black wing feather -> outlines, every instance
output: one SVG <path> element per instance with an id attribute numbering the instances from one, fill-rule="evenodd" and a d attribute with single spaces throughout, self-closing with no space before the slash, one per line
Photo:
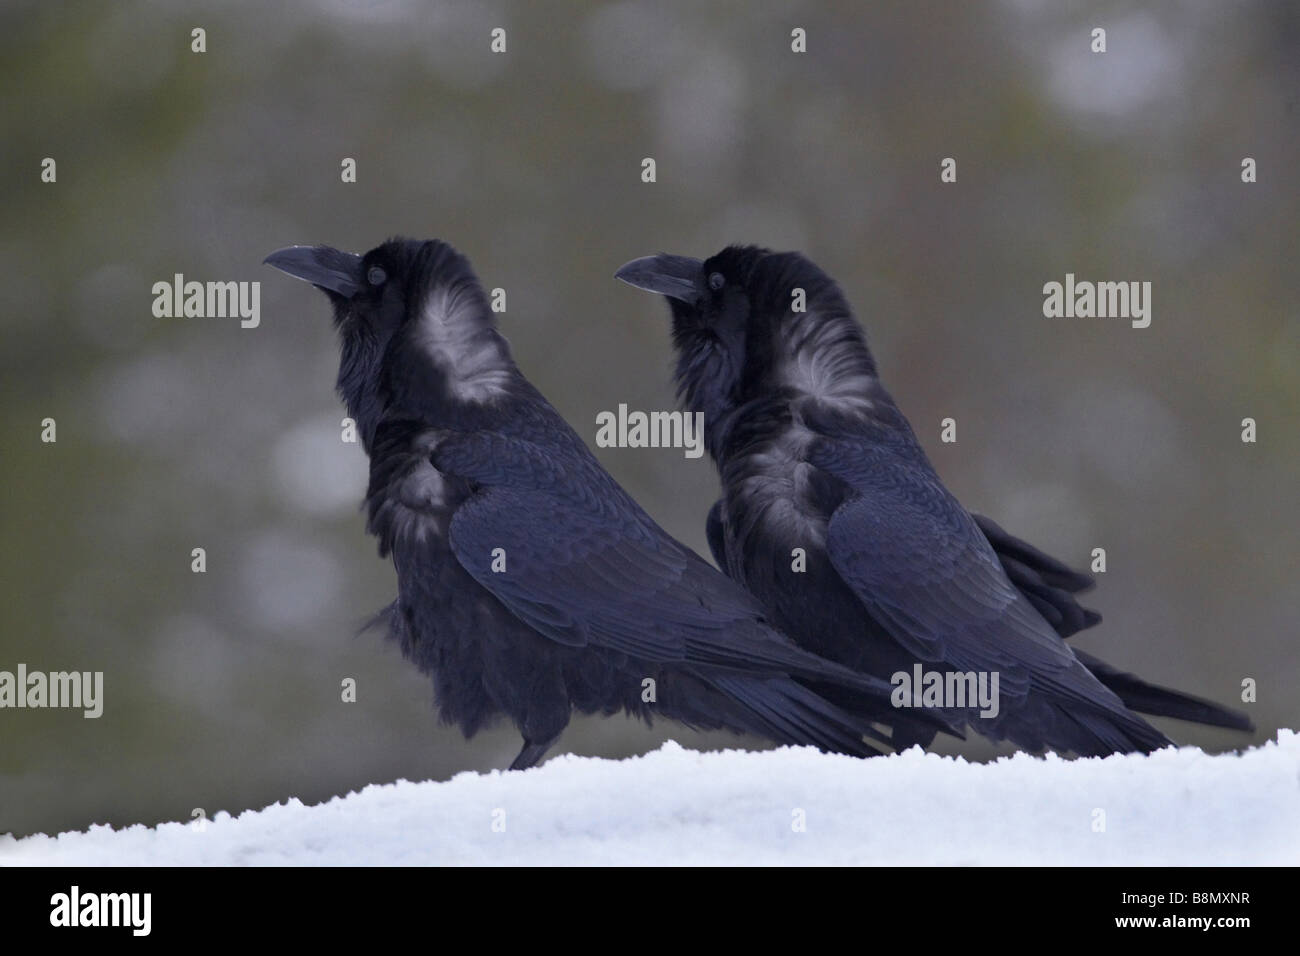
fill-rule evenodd
<path id="1" fill-rule="evenodd" d="M 828 526 L 827 547 L 832 565 L 869 611 L 910 654 L 963 671 L 999 671 L 1003 711 L 997 720 L 1007 735 L 1019 740 L 1044 735 L 1045 744 L 1082 753 L 1156 748 L 1169 741 L 1132 712 L 1083 666 L 1026 597 L 1014 586 L 985 535 L 936 476 L 918 449 L 899 449 L 896 442 L 861 443 L 821 439 L 810 451 L 810 462 L 850 484 L 857 493 L 834 512 Z M 1069 720 L 1042 718 L 1043 704 L 1069 706 Z M 1028 701 L 1031 690 L 1046 700 Z"/>

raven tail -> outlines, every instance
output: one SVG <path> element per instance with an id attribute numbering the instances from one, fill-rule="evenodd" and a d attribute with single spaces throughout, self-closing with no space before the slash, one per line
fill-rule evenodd
<path id="1" fill-rule="evenodd" d="M 1128 708 L 1144 714 L 1174 718 L 1202 724 L 1249 732 L 1255 729 L 1253 722 L 1245 714 L 1221 706 L 1211 701 L 1171 689 L 1147 683 L 1133 674 L 1122 671 L 1083 651 L 1075 649 L 1075 656 L 1099 681 L 1117 695 Z"/>

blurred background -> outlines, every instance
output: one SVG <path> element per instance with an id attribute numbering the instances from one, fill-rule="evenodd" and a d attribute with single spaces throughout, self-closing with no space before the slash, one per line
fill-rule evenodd
<path id="1" fill-rule="evenodd" d="M 97 721 L 72 710 L 0 710 L 0 834 L 189 819 L 297 797 L 311 803 L 372 783 L 504 768 L 520 745 L 508 724 L 469 741 L 436 723 L 429 684 L 381 636 L 356 629 L 395 594 L 395 577 L 363 530 L 364 452 L 340 441 L 336 345 L 323 296 L 259 263 L 281 245 L 322 242 L 361 252 L 394 234 L 451 240 L 509 300 L 500 324 L 522 369 L 593 445 L 598 410 L 674 408 L 665 305 L 611 279 L 621 262 L 660 250 L 706 257 L 732 241 L 803 250 L 839 280 L 866 327 L 884 376 L 948 484 L 966 505 L 1078 567 L 1104 546 L 1109 567 L 1089 601 L 1106 619 L 1076 643 L 1148 678 L 1233 704 L 1246 677 L 1258 680 L 1255 738 L 1162 721 L 1177 740 L 1221 751 L 1297 726 L 1298 517 L 1300 5 L 1293 2 L 688 3 L 574 2 L 59 3 L 7 0 L 0 15 L 3 310 L 0 314 L 1 669 L 104 671 L 105 711 Z M 704 518 L 718 487 L 710 462 L 667 449 L 597 449 L 601 461 L 665 528 L 705 555 Z M 1044 319 L 1042 286 L 1070 272 L 1082 279 L 1151 281 L 1153 323 L 1140 331 L 1117 319 Z M 178 273 L 202 281 L 261 280 L 261 326 L 242 330 L 237 319 L 154 318 L 152 285 Z M 763 743 L 617 719 L 576 719 L 554 750 L 622 758 L 674 738 L 696 749 Z M 944 751 L 989 760 L 992 746 L 948 741 Z M 957 444 L 939 442 L 941 418 L 958 420 Z M 1242 418 L 1258 420 L 1258 443 L 1241 443 Z M 940 183 L 942 158 L 957 159 L 957 183 Z M 1089 52 L 1095 26 L 1107 29 L 1107 53 Z M 1241 182 L 1242 158 L 1257 160 L 1258 183 Z M 57 159 L 57 183 L 40 182 L 43 158 Z M 207 549 L 207 573 L 190 572 L 194 547 Z M 657 183 L 641 182 L 642 158 L 657 160 Z M 357 160 L 357 183 L 340 182 L 344 157 Z M 57 444 L 39 440 L 45 417 L 57 420 Z M 807 30 L 807 53 L 791 52 L 793 28 Z M 495 27 L 506 29 L 506 53 L 488 49 Z M 190 52 L 194 27 L 206 30 L 206 53 Z M 341 702 L 343 679 L 357 680 L 357 702 Z"/>

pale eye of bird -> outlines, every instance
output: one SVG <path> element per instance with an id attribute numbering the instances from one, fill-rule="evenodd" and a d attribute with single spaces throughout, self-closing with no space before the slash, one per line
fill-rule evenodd
<path id="1" fill-rule="evenodd" d="M 720 272 L 714 272 L 709 276 L 708 283 L 710 288 L 715 292 L 721 290 L 725 283 L 725 278 Z"/>
<path id="2" fill-rule="evenodd" d="M 370 284 L 374 286 L 382 285 L 386 280 L 387 276 L 385 271 L 381 267 L 373 266 L 368 270 L 367 278 Z"/>

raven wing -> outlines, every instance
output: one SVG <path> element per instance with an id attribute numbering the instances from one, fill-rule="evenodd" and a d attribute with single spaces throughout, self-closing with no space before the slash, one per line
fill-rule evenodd
<path id="1" fill-rule="evenodd" d="M 1044 694 L 1054 703 L 1075 705 L 1106 720 L 1086 720 L 1085 735 L 1125 750 L 1123 737 L 1147 749 L 1163 744 L 1163 736 L 1125 708 L 1119 698 L 1095 679 L 1009 579 L 991 545 L 969 514 L 944 487 L 918 448 L 902 448 L 898 435 L 887 441 L 861 443 L 827 438 L 816 441 L 809 451 L 809 462 L 846 482 L 855 492 L 834 511 L 828 525 L 826 546 L 833 567 L 871 614 L 901 646 L 921 660 L 937 662 L 961 671 L 998 671 L 1002 696 L 1013 704 L 1025 701 L 1031 691 Z M 1081 744 L 1077 734 L 1063 743 L 1075 750 L 1096 748 L 1093 740 Z"/>
<path id="2" fill-rule="evenodd" d="M 1078 604 L 1075 593 L 1092 589 L 1095 583 L 1090 575 L 1075 571 L 1056 559 L 1007 532 L 991 519 L 972 512 L 972 518 L 993 548 L 1008 578 L 1063 639 L 1101 622 L 1101 614 Z M 720 499 L 711 507 L 706 520 L 706 535 L 711 553 L 717 566 L 730 575 L 723 520 L 724 500 Z"/>
<path id="3" fill-rule="evenodd" d="M 971 512 L 972 518 L 996 553 L 1009 579 L 1063 638 L 1100 623 L 1101 614 L 1080 605 L 1074 595 L 1092 588 L 1095 584 L 1090 574 L 1075 571 L 1056 559 L 1010 534 L 989 518 Z"/>
<path id="4" fill-rule="evenodd" d="M 430 458 L 439 472 L 466 480 L 474 490 L 452 517 L 448 534 L 452 552 L 469 574 L 524 622 L 548 638 L 571 646 L 596 646 L 649 661 L 705 667 L 752 674 L 792 673 L 834 681 L 886 700 L 891 689 L 887 682 L 853 672 L 802 650 L 763 622 L 761 609 L 748 593 L 660 529 L 589 455 L 561 451 L 497 433 L 474 432 L 444 438 Z"/>

